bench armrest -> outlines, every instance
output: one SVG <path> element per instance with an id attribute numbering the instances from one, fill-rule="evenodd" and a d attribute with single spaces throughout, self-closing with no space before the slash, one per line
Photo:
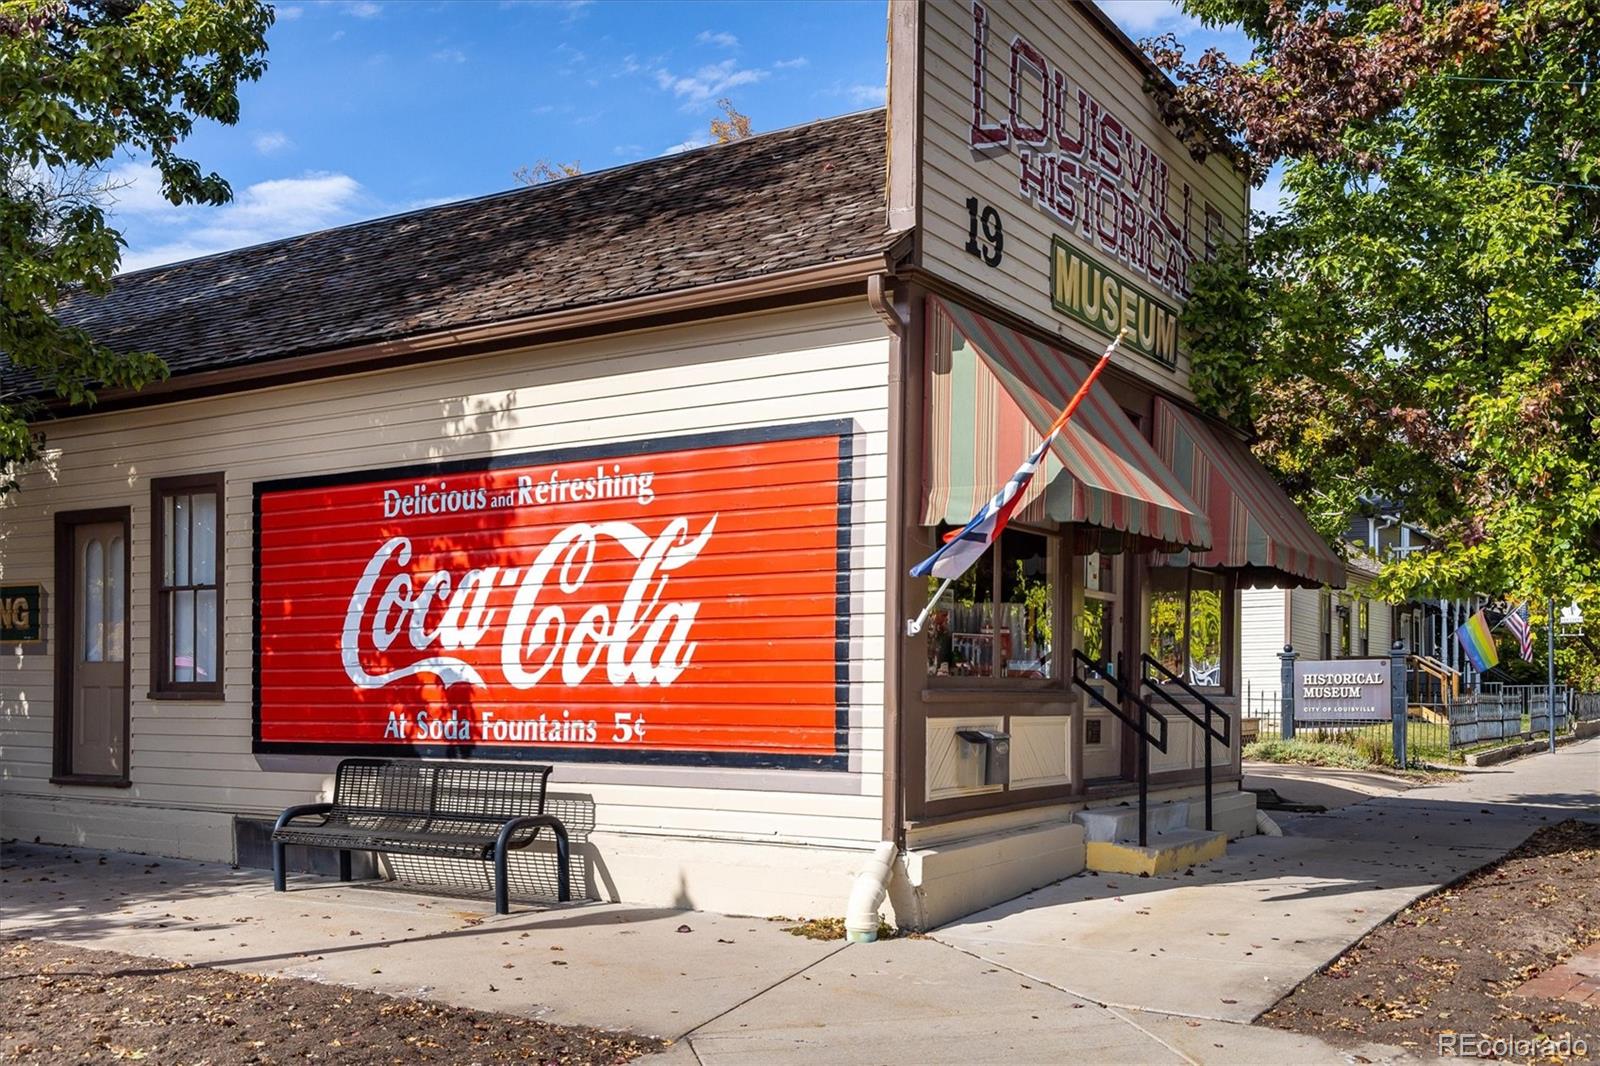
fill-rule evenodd
<path id="1" fill-rule="evenodd" d="M 501 827 L 496 844 L 497 850 L 508 850 L 512 847 L 511 840 L 516 831 L 530 827 L 550 828 L 558 841 L 566 841 L 568 833 L 564 824 L 557 816 L 545 815 L 520 816 L 509 820 Z M 536 832 L 529 840 L 525 846 L 538 836 Z"/>
<path id="2" fill-rule="evenodd" d="M 326 815 L 332 811 L 333 803 L 317 803 L 292 806 L 284 810 L 277 820 L 273 829 L 274 834 L 286 827 L 291 820 L 298 817 L 314 815 Z"/>
<path id="3" fill-rule="evenodd" d="M 558 900 L 564 903 L 570 901 L 569 848 L 568 832 L 563 822 L 553 815 L 542 814 L 514 818 L 506 822 L 500 830 L 494 850 L 496 907 L 496 914 L 508 914 L 508 897 L 506 859 L 513 834 L 520 829 L 531 827 L 551 829 L 556 843 Z M 537 835 L 536 831 L 522 846 L 530 845 Z"/>

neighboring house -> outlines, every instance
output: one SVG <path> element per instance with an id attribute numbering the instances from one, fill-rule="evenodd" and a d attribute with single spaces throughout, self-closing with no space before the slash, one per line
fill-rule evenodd
<path id="1" fill-rule="evenodd" d="M 1281 689 L 1281 654 L 1290 645 L 1300 658 L 1328 659 L 1386 656 L 1393 640 L 1402 640 L 1409 654 L 1408 687 L 1413 702 L 1439 702 L 1444 688 L 1468 689 L 1480 680 L 1453 633 L 1484 604 L 1484 597 L 1457 599 L 1418 598 L 1392 604 L 1378 596 L 1372 587 L 1384 563 L 1433 544 L 1426 531 L 1393 515 L 1356 518 L 1345 532 L 1347 588 L 1341 590 L 1301 588 L 1244 589 L 1241 606 L 1241 698 L 1246 702 L 1247 716 L 1273 717 Z"/>

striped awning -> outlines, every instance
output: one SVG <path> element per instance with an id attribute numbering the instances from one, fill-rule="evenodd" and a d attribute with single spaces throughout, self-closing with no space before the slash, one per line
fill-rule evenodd
<path id="1" fill-rule="evenodd" d="M 1086 363 L 963 308 L 930 296 L 927 301 L 928 405 L 924 524 L 963 524 L 1004 485 L 1090 372 Z M 1102 385 L 1093 387 L 1025 493 L 1016 517 L 1021 520 L 1079 523 L 1143 537 L 1170 548 L 1210 548 L 1212 541 L 1208 520 Z"/>
<path id="2" fill-rule="evenodd" d="M 1209 517 L 1215 545 L 1208 551 L 1190 553 L 1174 563 L 1240 571 L 1248 584 L 1344 587 L 1346 567 L 1242 441 L 1199 417 L 1157 397 L 1155 404 L 1155 450 Z"/>

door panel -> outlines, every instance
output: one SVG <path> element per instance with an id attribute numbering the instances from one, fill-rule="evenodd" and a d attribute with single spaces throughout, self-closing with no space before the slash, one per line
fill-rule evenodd
<path id="1" fill-rule="evenodd" d="M 126 677 L 127 531 L 125 521 L 82 523 L 71 528 L 72 635 L 61 646 L 70 652 L 66 738 L 67 773 L 72 776 L 126 778 L 127 766 L 128 695 Z"/>

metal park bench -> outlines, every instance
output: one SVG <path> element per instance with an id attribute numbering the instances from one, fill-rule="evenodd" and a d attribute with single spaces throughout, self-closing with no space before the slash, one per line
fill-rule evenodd
<path id="1" fill-rule="evenodd" d="M 496 914 L 508 914 L 507 853 L 531 845 L 541 829 L 549 828 L 556 842 L 558 899 L 570 901 L 568 833 L 562 821 L 544 811 L 550 766 L 529 764 L 437 763 L 379 759 L 345 759 L 337 767 L 333 802 L 292 806 L 281 813 L 272 832 L 275 891 L 286 891 L 285 849 L 289 844 L 339 850 L 340 880 L 351 880 L 351 851 L 368 851 L 494 862 Z"/>

